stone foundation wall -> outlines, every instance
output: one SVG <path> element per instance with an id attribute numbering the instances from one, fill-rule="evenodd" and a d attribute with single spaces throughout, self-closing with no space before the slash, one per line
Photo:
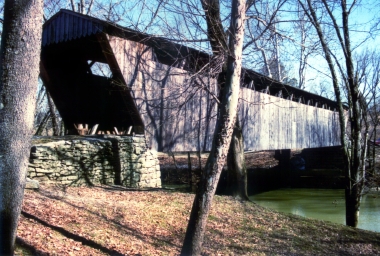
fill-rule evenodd
<path id="1" fill-rule="evenodd" d="M 119 170 L 120 176 L 117 177 L 121 180 L 115 183 L 120 183 L 128 187 L 161 187 L 161 173 L 156 151 L 147 149 L 146 144 L 145 137 L 126 137 L 105 135 L 106 138 L 112 141 L 113 147 L 114 158 L 120 160 L 116 162 L 117 165 L 115 169 Z"/>
<path id="2" fill-rule="evenodd" d="M 131 136 L 120 136 L 104 135 L 102 136 L 76 136 L 54 137 L 35 137 L 33 140 L 33 146 L 31 150 L 28 177 L 44 183 L 57 183 L 69 186 L 75 186 L 101 184 L 114 184 L 140 188 L 145 187 L 161 187 L 161 175 L 156 152 L 146 149 L 145 137 Z"/>

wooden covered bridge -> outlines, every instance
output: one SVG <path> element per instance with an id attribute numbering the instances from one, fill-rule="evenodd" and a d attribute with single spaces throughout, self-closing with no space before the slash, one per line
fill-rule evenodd
<path id="1" fill-rule="evenodd" d="M 172 42 L 163 38 L 155 37 L 88 16 L 66 10 L 61 10 L 44 24 L 41 59 L 41 77 L 52 97 L 69 131 L 75 133 L 74 124 L 87 123 L 90 127 L 99 124 L 98 131 L 113 131 L 115 126 L 120 132 L 132 127 L 134 133 L 145 133 L 148 143 L 154 148 L 160 151 L 209 151 L 217 114 L 217 101 L 218 89 L 215 79 L 207 75 L 207 68 L 210 58 L 208 54 Z M 339 134 L 338 114 L 335 110 L 336 102 L 319 96 L 278 82 L 253 71 L 244 69 L 242 73 L 239 113 L 244 136 L 245 150 L 258 150 L 304 148 L 313 148 L 339 145 Z"/>

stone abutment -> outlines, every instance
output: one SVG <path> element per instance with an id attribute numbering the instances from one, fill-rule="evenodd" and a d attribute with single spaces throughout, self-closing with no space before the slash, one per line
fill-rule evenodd
<path id="1" fill-rule="evenodd" d="M 100 135 L 98 136 L 75 136 L 53 137 L 34 137 L 31 150 L 28 177 L 43 183 L 56 183 L 67 186 L 75 186 L 105 184 L 112 185 L 110 184 L 122 185 L 128 187 L 142 188 L 151 187 L 161 187 L 161 175 L 158 158 L 156 152 L 147 148 L 144 136 L 126 136 Z"/>

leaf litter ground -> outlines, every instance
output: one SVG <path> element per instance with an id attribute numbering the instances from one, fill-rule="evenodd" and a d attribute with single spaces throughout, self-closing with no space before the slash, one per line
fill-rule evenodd
<path id="1" fill-rule="evenodd" d="M 179 255 L 194 195 L 167 190 L 136 191 L 116 186 L 108 186 L 73 188 L 64 188 L 52 185 L 44 186 L 38 191 L 26 191 L 22 214 L 18 230 L 16 255 Z M 209 217 L 204 245 L 204 255 L 374 255 L 380 255 L 380 234 L 372 232 L 349 228 L 344 226 L 280 213 L 261 207 L 253 203 L 242 203 L 230 197 L 216 196 Z M 165 183 L 176 184 L 187 184 L 187 155 L 179 155 L 173 156 L 160 153 L 159 160 Z M 265 151 L 246 154 L 246 163 L 249 168 L 270 168 L 278 164 L 272 152 Z M 200 162 L 204 167 L 207 156 L 206 154 L 199 159 L 196 155 L 191 155 L 192 168 L 197 169 Z"/>
<path id="2" fill-rule="evenodd" d="M 42 185 L 39 191 L 26 190 L 17 236 L 17 255 L 179 255 L 194 195 L 190 194 L 164 190 L 155 190 L 135 191 L 115 186 L 83 187 L 74 187 L 64 188 L 52 185 Z M 280 213 L 259 206 L 250 202 L 245 203 L 226 196 L 215 196 L 207 227 L 204 244 L 204 255 L 376 255 L 380 255 L 380 233 L 360 230 L 339 225 Z"/>

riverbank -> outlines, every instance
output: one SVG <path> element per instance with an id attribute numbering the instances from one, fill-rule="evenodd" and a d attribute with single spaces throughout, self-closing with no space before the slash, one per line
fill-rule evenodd
<path id="1" fill-rule="evenodd" d="M 107 186 L 90 188 L 86 187 L 76 188 L 66 188 L 42 185 L 39 191 L 26 191 L 18 232 L 17 255 L 178 255 L 182 244 L 194 195 L 169 190 L 135 191 L 119 187 Z M 250 202 L 243 203 L 227 196 L 215 196 L 208 222 L 204 245 L 204 255 L 361 255 L 380 255 L 380 233 L 351 228 L 341 225 L 279 213 Z"/>
<path id="2" fill-rule="evenodd" d="M 339 224 L 345 224 L 345 202 L 344 189 L 313 189 L 309 188 L 305 189 L 291 188 L 283 188 L 253 195 L 249 198 L 256 203 L 264 207 L 268 207 L 274 210 L 285 213 L 292 213 L 300 216 L 333 222 Z M 358 224 L 358 228 L 376 232 L 380 232 L 380 205 L 379 196 L 373 193 L 369 193 L 362 196 L 360 210 L 360 215 Z"/>

